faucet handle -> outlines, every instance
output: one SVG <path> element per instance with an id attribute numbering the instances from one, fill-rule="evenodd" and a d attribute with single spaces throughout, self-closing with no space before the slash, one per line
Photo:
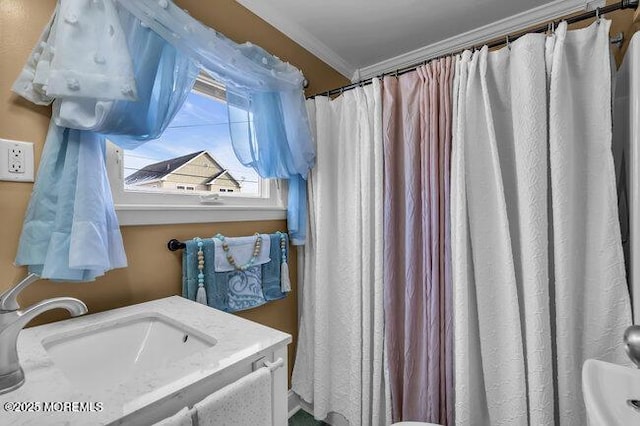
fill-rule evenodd
<path id="1" fill-rule="evenodd" d="M 32 283 L 40 279 L 38 275 L 34 273 L 29 273 L 25 278 L 18 283 L 11 287 L 0 295 L 0 311 L 14 311 L 19 309 L 20 307 L 17 301 L 17 297 L 20 292 L 26 287 Z"/>
<path id="2" fill-rule="evenodd" d="M 625 331 L 623 339 L 625 347 L 627 354 L 633 363 L 640 369 L 640 325 L 633 325 L 628 327 Z"/>

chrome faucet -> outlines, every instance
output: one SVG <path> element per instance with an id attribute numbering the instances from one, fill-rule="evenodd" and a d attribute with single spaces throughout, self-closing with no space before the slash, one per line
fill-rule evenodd
<path id="1" fill-rule="evenodd" d="M 17 302 L 17 296 L 24 288 L 39 279 L 38 275 L 30 273 L 27 277 L 0 295 L 0 394 L 6 393 L 16 389 L 24 383 L 25 378 L 24 373 L 20 365 L 17 350 L 17 339 L 20 332 L 28 322 L 43 312 L 58 308 L 64 308 L 73 316 L 84 315 L 87 311 L 87 307 L 83 302 L 75 298 L 65 297 L 46 299 L 25 309 L 21 310 Z"/>

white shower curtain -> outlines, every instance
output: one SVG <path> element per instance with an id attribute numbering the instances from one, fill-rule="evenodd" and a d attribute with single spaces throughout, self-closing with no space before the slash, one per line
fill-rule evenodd
<path id="1" fill-rule="evenodd" d="M 353 426 L 360 425 L 373 426 L 390 424 L 389 388 L 384 365 L 383 306 L 383 179 L 382 112 L 380 83 L 376 78 L 372 85 L 348 91 L 335 100 L 319 97 L 308 102 L 310 121 L 316 131 L 317 163 L 308 180 L 310 221 L 305 252 L 303 297 L 299 339 L 291 386 L 302 399 L 313 406 L 313 414 L 318 419 L 324 419 L 331 413 L 338 413 Z"/>
<path id="2" fill-rule="evenodd" d="M 625 363 L 621 334 L 631 321 L 617 211 L 616 193 L 611 146 L 611 68 L 608 38 L 610 22 L 602 19 L 587 28 L 569 32 L 563 22 L 552 37 L 531 33 L 497 52 L 465 52 L 458 61 L 454 93 L 454 117 L 452 167 L 452 260 L 454 289 L 456 425 L 586 425 L 581 389 L 581 367 L 587 357 Z"/>

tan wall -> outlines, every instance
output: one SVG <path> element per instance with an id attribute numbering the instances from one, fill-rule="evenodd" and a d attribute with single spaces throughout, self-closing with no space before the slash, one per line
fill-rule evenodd
<path id="1" fill-rule="evenodd" d="M 624 35 L 624 40 L 623 44 L 620 48 L 614 47 L 613 51 L 618 67 L 621 63 L 631 38 L 638 28 L 634 23 L 634 10 L 620 10 L 607 15 L 607 18 L 612 20 L 611 30 L 610 33 L 612 36 L 617 34 L 622 31 Z M 620 2 L 617 0 L 607 0 L 606 3 L 608 5 Z"/>
<path id="2" fill-rule="evenodd" d="M 123 227 L 123 236 L 129 262 L 128 268 L 110 272 L 93 283 L 75 284 L 37 282 L 24 292 L 20 301 L 24 306 L 44 298 L 63 295 L 78 297 L 86 302 L 92 313 L 180 293 L 181 262 L 179 253 L 168 252 L 166 242 L 172 238 L 184 239 L 221 233 L 230 236 L 285 230 L 285 221 L 262 222 Z M 52 13 L 56 0 L 0 0 L 0 138 L 34 141 L 37 166 L 50 118 L 50 108 L 37 107 L 18 98 L 10 92 L 10 87 Z M 232 0 L 203 1 L 199 0 L 177 0 L 177 4 L 189 10 L 192 15 L 238 42 L 251 41 L 302 69 L 310 82 L 309 93 L 315 93 L 348 83 L 345 79 L 325 64 Z M 25 275 L 25 269 L 13 266 L 19 236 L 32 185 L 23 183 L 0 182 L 0 291 Z M 297 301 L 295 290 L 287 299 L 268 304 L 240 315 L 297 336 Z M 39 323 L 65 318 L 65 314 L 54 312 L 37 319 Z M 294 250 L 290 258 L 292 284 L 296 282 L 296 259 Z M 290 345 L 289 360 L 292 365 L 294 346 Z"/>
<path id="3" fill-rule="evenodd" d="M 606 18 L 612 21 L 610 32 L 611 36 L 617 35 L 621 31 L 624 35 L 624 41 L 621 47 L 612 46 L 612 52 L 618 66 L 620 65 L 625 53 L 632 35 L 640 28 L 640 16 L 634 21 L 634 17 L 635 11 L 631 9 L 620 10 L 607 14 Z M 593 23 L 594 19 L 590 19 L 571 24 L 569 30 L 582 28 L 586 27 Z M 619 3 L 619 0 L 607 0 L 605 5 L 610 5 L 615 3 Z M 504 40 L 503 35 L 495 40 Z M 499 49 L 503 46 L 498 46 L 491 50 Z M 578 13 L 566 16 L 574 16 L 583 12 Z M 540 26 L 536 24 L 529 29 Z M 525 30 L 516 32 L 519 33 L 525 32 Z"/>
<path id="4" fill-rule="evenodd" d="M 623 45 L 619 48 L 612 45 L 612 51 L 618 67 L 621 63 L 632 35 L 638 30 L 638 26 L 634 24 L 634 15 L 635 11 L 631 9 L 621 10 L 607 14 L 606 17 L 612 21 L 610 33 L 611 36 L 617 35 L 619 32 L 623 32 L 624 36 L 624 40 Z M 568 28 L 572 29 L 583 28 L 591 24 L 594 20 L 586 20 L 581 22 L 573 24 Z M 615 3 L 619 3 L 619 0 L 607 0 L 605 4 L 610 5 Z"/>

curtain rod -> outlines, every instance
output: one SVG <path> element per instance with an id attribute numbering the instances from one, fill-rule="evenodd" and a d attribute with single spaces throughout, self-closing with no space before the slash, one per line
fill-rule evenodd
<path id="1" fill-rule="evenodd" d="M 515 40 L 526 34 L 533 33 L 540 33 L 548 31 L 551 25 L 555 28 L 560 22 L 565 21 L 570 24 L 596 17 L 619 10 L 630 9 L 637 9 L 639 2 L 638 0 L 622 0 L 622 1 L 586 12 L 564 19 L 553 20 L 532 29 L 522 32 L 505 36 L 492 42 L 486 43 L 487 47 L 491 48 L 503 45 Z M 476 45 L 472 45 L 464 49 L 454 52 L 441 55 L 388 72 L 337 88 L 315 94 L 307 97 L 307 99 L 312 99 L 318 96 L 328 96 L 371 84 L 374 78 L 382 79 L 384 77 L 390 75 L 398 76 L 410 72 L 427 63 L 434 60 L 449 56 L 453 56 L 461 53 L 468 48 L 475 49 Z M 621 42 L 619 38 L 616 42 Z"/>

